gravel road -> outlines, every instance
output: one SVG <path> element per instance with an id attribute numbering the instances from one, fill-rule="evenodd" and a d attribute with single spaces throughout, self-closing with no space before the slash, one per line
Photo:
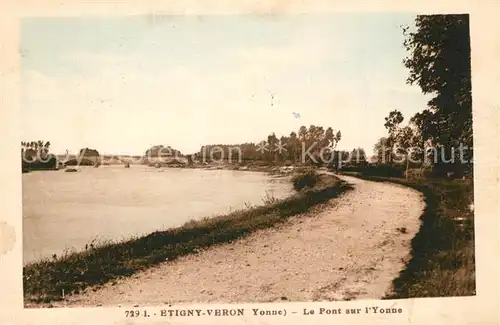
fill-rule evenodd
<path id="1" fill-rule="evenodd" d="M 128 278 L 121 279 L 97 289 L 89 289 L 82 294 L 70 296 L 55 306 L 101 306 L 162 305 L 170 303 L 227 303 L 293 301 L 322 301 L 364 299 L 379 299 L 391 290 L 392 280 L 397 277 L 409 257 L 410 242 L 420 227 L 419 218 L 424 207 L 423 199 L 419 192 L 394 184 L 372 182 L 346 176 L 338 176 L 354 185 L 353 190 L 305 214 L 294 217 L 280 227 L 259 231 L 237 242 L 213 247 L 196 254 L 183 257 L 171 262 L 164 263 Z"/>

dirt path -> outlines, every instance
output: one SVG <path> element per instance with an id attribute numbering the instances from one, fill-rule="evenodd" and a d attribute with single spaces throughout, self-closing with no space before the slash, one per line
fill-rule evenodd
<path id="1" fill-rule="evenodd" d="M 189 255 L 107 285 L 95 291 L 90 289 L 82 294 L 68 297 L 56 305 L 97 306 L 152 305 L 174 303 L 215 302 L 224 303 L 249 302 L 347 300 L 352 299 L 379 299 L 391 288 L 391 282 L 403 268 L 410 250 L 410 242 L 421 225 L 419 219 L 424 206 L 420 193 L 394 184 L 370 182 L 347 176 L 339 176 L 354 185 L 355 189 L 336 199 L 331 200 L 326 208 L 295 217 L 280 227 L 257 232 L 235 243 L 210 248 L 196 255 Z"/>

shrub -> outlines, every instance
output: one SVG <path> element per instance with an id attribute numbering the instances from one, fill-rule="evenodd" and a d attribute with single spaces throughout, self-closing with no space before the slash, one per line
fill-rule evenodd
<path id="1" fill-rule="evenodd" d="M 307 187 L 312 187 L 317 183 L 319 178 L 315 171 L 313 170 L 308 170 L 294 176 L 292 180 L 293 184 L 295 190 L 299 191 Z"/>
<path id="2" fill-rule="evenodd" d="M 85 166 L 93 166 L 95 163 L 95 161 L 85 158 L 81 158 L 81 160 L 76 159 L 72 159 L 68 160 L 65 164 L 67 166 L 78 166 L 76 165 Z"/>

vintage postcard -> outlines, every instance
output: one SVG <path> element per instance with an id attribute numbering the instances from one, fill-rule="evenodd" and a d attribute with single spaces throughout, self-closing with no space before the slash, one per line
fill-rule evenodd
<path id="1" fill-rule="evenodd" d="M 270 5 L 190 2 L 175 5 L 116 3 L 87 4 L 67 2 L 29 9 L 13 5 L 2 29 L 3 69 L 2 83 L 7 91 L 2 121 L 7 134 L 3 141 L 8 155 L 2 173 L 2 271 L 3 305 L 9 307 L 0 314 L 3 324 L 216 323 L 387 323 L 498 324 L 498 221 L 498 95 L 498 72 L 492 59 L 498 59 L 499 44 L 490 25 L 494 5 L 430 6 L 416 5 L 328 5 L 324 3 L 280 3 Z"/>

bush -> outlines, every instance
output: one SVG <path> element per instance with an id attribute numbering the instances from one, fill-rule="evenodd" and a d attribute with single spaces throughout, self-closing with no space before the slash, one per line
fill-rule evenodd
<path id="1" fill-rule="evenodd" d="M 292 181 L 295 190 L 299 191 L 307 187 L 312 187 L 317 183 L 319 178 L 315 171 L 313 170 L 307 170 L 293 177 Z"/>
<path id="2" fill-rule="evenodd" d="M 80 161 L 77 159 L 72 159 L 68 160 L 65 164 L 67 166 L 78 166 L 76 165 L 85 166 L 93 166 L 96 162 L 92 160 L 86 158 L 82 158 Z"/>
<path id="3" fill-rule="evenodd" d="M 57 169 L 58 163 L 57 158 L 53 155 L 48 155 L 50 156 L 43 157 L 43 159 L 42 160 L 34 158 L 33 161 L 21 161 L 22 165 L 22 168 L 23 172 L 28 172 L 31 170 L 53 170 Z"/>

